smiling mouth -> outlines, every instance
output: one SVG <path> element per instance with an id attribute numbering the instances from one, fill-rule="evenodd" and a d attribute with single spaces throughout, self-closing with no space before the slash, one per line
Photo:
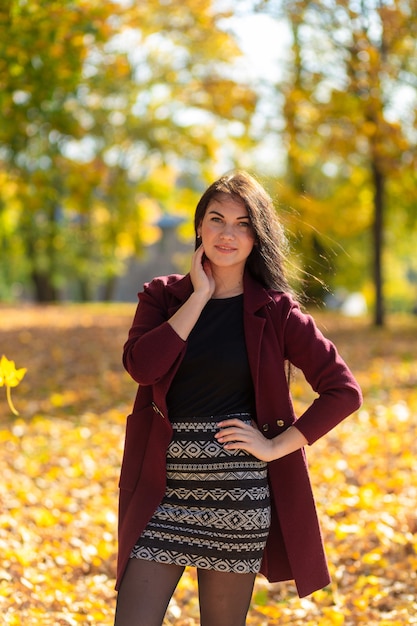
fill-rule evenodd
<path id="1" fill-rule="evenodd" d="M 214 247 L 221 252 L 233 252 L 237 250 L 235 249 L 237 248 L 224 246 L 218 245 Z"/>

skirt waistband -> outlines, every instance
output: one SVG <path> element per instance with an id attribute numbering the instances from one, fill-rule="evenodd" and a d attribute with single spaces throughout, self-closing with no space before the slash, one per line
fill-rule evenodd
<path id="1" fill-rule="evenodd" d="M 170 416 L 170 419 L 174 421 L 179 420 L 187 420 L 210 421 L 220 421 L 228 419 L 233 419 L 235 418 L 243 420 L 255 420 L 256 418 L 254 414 L 249 412 L 232 412 L 234 413 L 229 413 L 217 415 L 178 415 Z"/>

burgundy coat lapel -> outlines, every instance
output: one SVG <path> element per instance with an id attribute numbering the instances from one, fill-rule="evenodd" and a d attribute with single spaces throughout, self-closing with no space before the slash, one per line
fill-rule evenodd
<path id="1" fill-rule="evenodd" d="M 249 362 L 254 386 L 256 393 L 259 389 L 259 370 L 261 354 L 261 345 L 263 333 L 266 321 L 265 317 L 256 313 L 272 299 L 264 288 L 263 288 L 246 272 L 244 279 L 244 319 L 245 337 Z"/>

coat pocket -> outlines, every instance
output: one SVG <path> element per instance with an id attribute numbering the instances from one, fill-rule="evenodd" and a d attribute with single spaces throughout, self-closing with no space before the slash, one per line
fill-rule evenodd
<path id="1" fill-rule="evenodd" d="M 130 491 L 134 490 L 140 476 L 146 449 L 152 427 L 154 412 L 152 405 L 131 414 L 127 418 L 124 449 L 119 484 L 119 488 Z"/>

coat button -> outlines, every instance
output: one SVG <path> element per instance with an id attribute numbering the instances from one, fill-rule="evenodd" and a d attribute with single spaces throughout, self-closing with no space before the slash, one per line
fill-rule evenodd
<path id="1" fill-rule="evenodd" d="M 262 426 L 262 430 L 265 432 L 267 432 L 269 429 L 269 424 L 265 424 Z"/>
<path id="2" fill-rule="evenodd" d="M 280 419 L 279 418 L 276 422 L 278 427 L 283 427 L 284 425 L 284 421 Z"/>

